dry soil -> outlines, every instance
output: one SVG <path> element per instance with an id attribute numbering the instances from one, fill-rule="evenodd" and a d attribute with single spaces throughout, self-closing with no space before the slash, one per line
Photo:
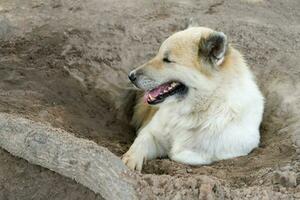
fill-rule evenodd
<path id="1" fill-rule="evenodd" d="M 154 55 L 163 40 L 171 34 L 184 28 L 189 18 L 193 17 L 200 25 L 220 30 L 227 34 L 231 43 L 242 52 L 255 74 L 260 87 L 266 98 L 266 108 L 261 129 L 261 145 L 248 156 L 218 162 L 208 166 L 192 167 L 176 163 L 167 159 L 157 159 L 146 163 L 141 176 L 143 180 L 141 192 L 150 193 L 162 199 L 195 199 L 199 198 L 238 199 L 300 199 L 300 148 L 300 11 L 300 1 L 296 0 L 279 1 L 275 0 L 210 0 L 206 1 L 190 0 L 177 1 L 171 0 L 158 1 L 107 0 L 54 0 L 50 1 L 38 0 L 0 0 L 0 112 L 13 113 L 38 121 L 62 128 L 79 137 L 91 139 L 119 156 L 123 154 L 134 140 L 134 131 L 128 124 L 131 98 L 125 94 L 130 92 L 127 74 L 131 69 L 148 60 Z M 4 151 L 0 149 L 0 199 L 60 199 L 101 199 L 103 198 L 73 181 L 41 167 L 35 166 Z"/>

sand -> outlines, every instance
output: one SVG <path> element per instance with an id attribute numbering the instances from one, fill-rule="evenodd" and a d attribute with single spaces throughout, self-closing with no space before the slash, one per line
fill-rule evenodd
<path id="1" fill-rule="evenodd" d="M 162 42 L 171 34 L 184 28 L 189 18 L 193 17 L 200 25 L 210 27 L 227 33 L 230 42 L 242 52 L 256 76 L 260 87 L 266 98 L 266 108 L 261 129 L 261 145 L 248 156 L 218 162 L 208 166 L 193 167 L 176 163 L 167 159 L 157 159 L 147 163 L 142 172 L 141 192 L 148 193 L 162 199 L 263 199 L 300 199 L 300 131 L 300 12 L 300 1 L 294 0 L 279 1 L 273 0 L 239 0 L 227 1 L 215 0 L 203 1 L 191 0 L 177 1 L 117 0 L 43 1 L 0 0 L 0 112 L 13 113 L 40 122 L 61 128 L 79 137 L 92 140 L 120 156 L 128 149 L 135 136 L 134 130 L 128 124 L 131 109 L 126 103 L 132 100 L 124 94 L 130 91 L 126 73 L 154 56 Z M 0 199 L 101 199 L 103 198 L 72 180 L 12 156 L 4 150 L 0 150 Z"/>

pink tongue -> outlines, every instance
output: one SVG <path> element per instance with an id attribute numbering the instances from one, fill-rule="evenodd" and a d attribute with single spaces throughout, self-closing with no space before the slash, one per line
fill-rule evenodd
<path id="1" fill-rule="evenodd" d="M 154 90 L 148 91 L 146 92 L 144 98 L 146 102 L 149 94 L 154 98 L 157 98 L 155 97 L 159 96 L 160 93 L 163 93 L 164 90 L 167 89 L 170 84 L 168 83 L 164 83 L 166 84 L 163 84 L 153 89 Z"/>

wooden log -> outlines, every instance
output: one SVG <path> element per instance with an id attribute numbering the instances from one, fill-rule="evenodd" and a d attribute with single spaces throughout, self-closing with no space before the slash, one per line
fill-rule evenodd
<path id="1" fill-rule="evenodd" d="M 89 140 L 77 138 L 63 130 L 58 129 L 17 116 L 8 114 L 0 113 L 0 147 L 11 153 L 15 156 L 22 158 L 32 163 L 49 169 L 67 177 L 74 179 L 79 183 L 102 195 L 105 199 L 122 200 L 128 199 L 129 200 L 138 199 L 135 187 L 137 183 L 126 167 L 118 157 L 106 149 Z"/>

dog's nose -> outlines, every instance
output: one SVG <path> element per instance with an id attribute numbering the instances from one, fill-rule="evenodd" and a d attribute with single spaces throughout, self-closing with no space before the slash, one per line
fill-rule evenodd
<path id="1" fill-rule="evenodd" d="M 130 72 L 128 76 L 128 77 L 132 83 L 133 82 L 136 80 L 136 76 L 135 72 Z"/>

